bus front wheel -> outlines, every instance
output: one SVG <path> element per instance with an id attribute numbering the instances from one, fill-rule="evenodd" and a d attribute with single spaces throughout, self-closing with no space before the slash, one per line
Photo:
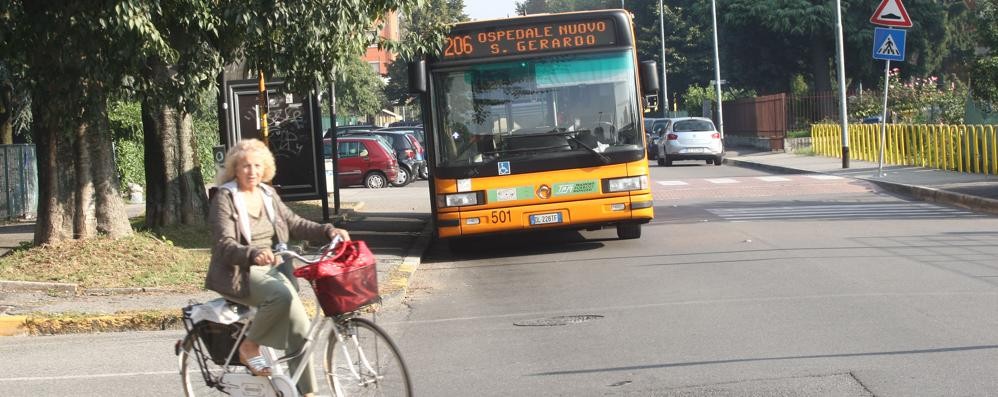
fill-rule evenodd
<path id="1" fill-rule="evenodd" d="M 628 239 L 636 239 L 641 237 L 641 224 L 619 224 L 616 226 L 618 238 L 623 240 Z"/>

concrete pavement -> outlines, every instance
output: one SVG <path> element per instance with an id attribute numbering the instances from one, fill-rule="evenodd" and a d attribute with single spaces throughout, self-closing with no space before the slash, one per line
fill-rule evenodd
<path id="1" fill-rule="evenodd" d="M 53 293 L 52 286 L 17 285 L 0 281 L 0 335 L 36 333 L 84 332 L 179 327 L 179 309 L 192 300 L 205 301 L 218 296 L 209 291 L 192 295 L 148 290 L 100 292 L 71 290 L 76 293 Z M 341 190 L 341 201 L 347 210 L 338 226 L 347 228 L 355 239 L 365 240 L 378 258 L 379 287 L 386 305 L 397 305 L 407 294 L 410 277 L 418 268 L 432 235 L 429 212 L 429 197 L 427 182 L 421 181 L 402 188 L 375 189 L 345 188 Z M 877 164 L 852 160 L 849 169 L 841 169 L 841 159 L 783 153 L 730 151 L 726 162 L 731 165 L 760 168 L 780 173 L 819 173 L 871 181 L 891 191 L 928 201 L 957 206 L 998 215 L 998 176 L 969 174 L 916 167 L 887 166 L 884 175 L 879 175 Z M 20 241 L 31 241 L 31 228 L 21 224 L 0 226 L 0 247 L 17 247 Z M 84 313 L 67 320 L 59 320 L 65 313 Z"/>

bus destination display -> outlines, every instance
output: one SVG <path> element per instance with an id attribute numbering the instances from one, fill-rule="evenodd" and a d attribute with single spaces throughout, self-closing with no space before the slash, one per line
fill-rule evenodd
<path id="1" fill-rule="evenodd" d="M 541 22 L 529 25 L 483 29 L 479 31 L 463 31 L 455 32 L 448 36 L 442 57 L 443 60 L 496 57 L 562 50 L 610 46 L 615 44 L 615 30 L 612 19 L 607 18 L 597 20 L 581 21 Z"/>

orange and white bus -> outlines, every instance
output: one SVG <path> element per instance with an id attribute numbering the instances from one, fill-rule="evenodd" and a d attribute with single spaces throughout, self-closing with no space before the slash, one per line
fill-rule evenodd
<path id="1" fill-rule="evenodd" d="M 596 229 L 613 225 L 620 239 L 640 238 L 642 225 L 654 218 L 642 117 L 642 96 L 658 92 L 654 62 L 637 62 L 631 15 L 622 10 L 599 11 L 541 15 L 463 23 L 451 27 L 443 53 L 410 64 L 410 91 L 421 95 L 431 174 L 432 209 L 438 237 L 445 239 L 467 236 L 550 228 Z"/>

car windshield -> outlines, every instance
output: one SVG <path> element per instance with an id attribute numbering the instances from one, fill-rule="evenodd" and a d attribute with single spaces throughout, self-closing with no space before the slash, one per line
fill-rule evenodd
<path id="1" fill-rule="evenodd" d="M 683 120 L 675 122 L 673 127 L 673 131 L 678 132 L 712 131 L 715 129 L 711 121 L 707 120 Z"/>
<path id="2" fill-rule="evenodd" d="M 630 50 L 608 53 L 559 56 L 533 60 L 479 64 L 460 70 L 440 73 L 434 80 L 436 91 L 444 93 L 436 106 L 441 118 L 436 141 L 438 166 L 446 167 L 465 166 L 511 159 L 524 160 L 543 159 L 555 152 L 572 152 L 580 156 L 596 156 L 605 164 L 608 160 L 602 153 L 643 151 L 642 137 L 636 127 L 638 121 L 633 54 Z"/>

